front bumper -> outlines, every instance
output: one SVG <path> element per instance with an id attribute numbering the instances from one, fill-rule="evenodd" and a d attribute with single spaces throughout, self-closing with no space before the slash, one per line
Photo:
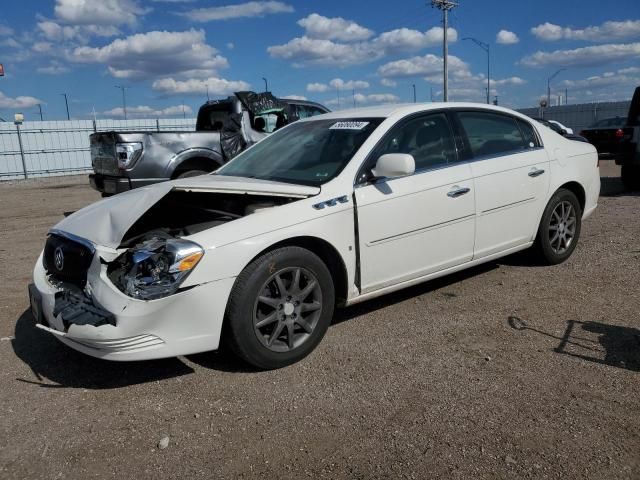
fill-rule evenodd
<path id="1" fill-rule="evenodd" d="M 71 348 L 92 356 L 108 360 L 123 361 L 146 360 L 191 354 L 218 349 L 223 319 L 228 297 L 235 279 L 231 278 L 203 284 L 161 299 L 149 301 L 138 300 L 128 297 L 114 287 L 104 273 L 97 255 L 88 273 L 87 298 L 93 298 L 105 310 L 113 315 L 115 325 L 109 324 L 95 325 L 64 322 L 61 314 L 54 314 L 56 302 L 55 296 L 62 289 L 49 281 L 40 257 L 34 271 L 34 282 L 30 289 L 32 309 L 39 325 Z"/>
<path id="2" fill-rule="evenodd" d="M 133 189 L 142 187 L 169 180 L 168 178 L 156 178 L 134 179 L 123 177 L 111 176 L 93 173 L 89 175 L 89 183 L 92 188 L 100 192 L 108 194 L 116 194 L 125 192 Z"/>

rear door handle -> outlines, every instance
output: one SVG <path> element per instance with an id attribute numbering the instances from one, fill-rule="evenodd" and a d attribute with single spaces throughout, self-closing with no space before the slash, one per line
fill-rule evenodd
<path id="1" fill-rule="evenodd" d="M 447 193 L 447 197 L 448 196 L 452 198 L 455 198 L 470 192 L 470 188 L 454 186 L 452 190 Z"/>
<path id="2" fill-rule="evenodd" d="M 545 170 L 541 169 L 532 169 L 528 174 L 528 176 L 533 177 L 537 177 L 545 173 Z"/>

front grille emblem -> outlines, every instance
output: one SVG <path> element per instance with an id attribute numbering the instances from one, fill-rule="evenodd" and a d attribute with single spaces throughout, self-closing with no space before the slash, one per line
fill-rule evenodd
<path id="1" fill-rule="evenodd" d="M 59 246 L 55 249 L 54 254 L 54 262 L 55 266 L 58 271 L 62 271 L 64 267 L 64 254 L 63 250 L 61 246 Z"/>

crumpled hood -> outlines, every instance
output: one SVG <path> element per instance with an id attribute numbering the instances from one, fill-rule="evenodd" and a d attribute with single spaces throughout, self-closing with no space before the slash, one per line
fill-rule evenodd
<path id="1" fill-rule="evenodd" d="M 201 176 L 165 182 L 119 194 L 87 206 L 59 222 L 54 228 L 87 239 L 96 245 L 116 249 L 120 244 L 122 239 L 131 226 L 152 206 L 173 189 L 191 191 L 284 196 L 303 198 L 316 195 L 321 191 L 319 187 L 304 186 L 264 180 L 214 175 Z"/>

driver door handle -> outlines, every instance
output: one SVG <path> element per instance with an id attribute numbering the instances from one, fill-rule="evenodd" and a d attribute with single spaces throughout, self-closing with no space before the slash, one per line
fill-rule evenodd
<path id="1" fill-rule="evenodd" d="M 528 176 L 533 177 L 537 177 L 545 173 L 545 170 L 541 169 L 533 168 L 528 174 Z"/>
<path id="2" fill-rule="evenodd" d="M 470 188 L 454 186 L 452 190 L 447 193 L 447 196 L 454 198 L 461 196 L 470 192 Z"/>

